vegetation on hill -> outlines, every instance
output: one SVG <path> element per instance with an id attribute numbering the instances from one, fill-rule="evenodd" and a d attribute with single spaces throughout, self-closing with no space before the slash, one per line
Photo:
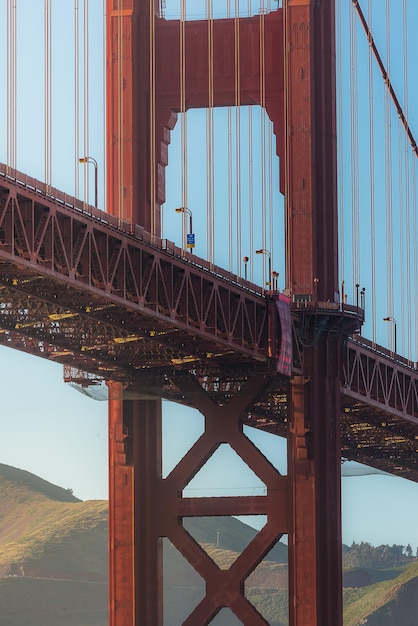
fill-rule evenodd
<path id="1" fill-rule="evenodd" d="M 102 581 L 107 580 L 107 502 L 99 501 L 82 502 L 68 492 L 28 473 L 0 464 L 0 576 L 38 576 L 45 577 L 82 579 Z M 96 549 L 93 559 L 91 553 Z"/>
<path id="2" fill-rule="evenodd" d="M 345 589 L 344 594 L 344 626 L 357 626 L 362 623 L 368 626 L 414 626 L 417 622 L 417 613 L 418 605 L 417 601 L 418 583 L 418 561 L 405 567 L 403 571 L 395 578 L 358 589 Z"/>
<path id="3" fill-rule="evenodd" d="M 196 541 L 200 543 L 211 544 L 223 550 L 228 550 L 240 553 L 252 540 L 256 536 L 258 531 L 237 519 L 233 518 L 218 516 L 213 517 L 183 518 L 183 525 Z M 287 563 L 287 546 L 279 541 L 267 557 L 269 561 L 275 561 L 278 563 Z"/>
<path id="4" fill-rule="evenodd" d="M 358 543 L 354 542 L 351 546 L 343 546 L 343 563 L 345 568 L 360 567 L 383 568 L 395 568 L 411 562 L 412 558 L 412 549 L 409 543 L 407 546 L 395 544 L 391 546 L 386 544 L 375 547 L 367 542 L 362 542 Z"/>
<path id="5" fill-rule="evenodd" d="M 0 588 L 1 626 L 87 626 L 107 626 L 107 502 L 100 501 L 82 502 L 73 496 L 70 490 L 57 487 L 29 473 L 0 464 Z M 413 557 L 411 546 L 373 546 L 363 542 L 343 547 L 344 573 L 344 626 L 411 626 L 417 624 L 418 602 L 418 560 Z M 245 582 L 246 595 L 271 626 L 286 626 L 288 622 L 287 576 L 287 547 L 279 542 Z M 165 626 L 178 626 L 205 595 L 205 583 L 170 542 L 164 539 L 164 576 Z M 233 517 L 186 518 L 183 525 L 221 569 L 228 569 L 258 532 Z M 217 617 L 217 626 L 235 626 L 238 622 L 229 610 L 223 609 Z"/>
<path id="6" fill-rule="evenodd" d="M 0 599 L 1 615 L 0 620 L 1 626 L 107 626 L 108 622 L 107 595 L 108 591 L 106 582 L 91 582 L 18 577 L 0 578 Z"/>
<path id="7" fill-rule="evenodd" d="M 72 493 L 72 489 L 64 489 L 49 482 L 29 472 L 0 463 L 0 495 L 7 493 L 8 498 L 13 497 L 13 491 L 20 487 L 23 491 L 27 490 L 33 493 L 45 495 L 48 499 L 64 502 L 81 502 Z"/>

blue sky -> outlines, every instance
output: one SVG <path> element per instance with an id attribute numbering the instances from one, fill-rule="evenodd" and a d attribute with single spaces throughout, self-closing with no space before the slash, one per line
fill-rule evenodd
<path id="1" fill-rule="evenodd" d="M 52 482 L 71 489 L 82 499 L 107 499 L 107 405 L 79 394 L 62 381 L 62 367 L 0 347 L 0 386 L 2 398 L 0 461 L 35 473 Z M 79 194 L 83 195 L 84 177 L 77 160 L 86 150 L 99 161 L 99 204 L 103 204 L 104 150 L 101 66 L 97 61 L 103 46 L 98 25 L 102 23 L 102 0 L 89 1 L 89 75 L 86 83 L 82 66 L 80 70 L 80 111 L 82 115 L 85 103 L 84 92 L 88 93 L 89 127 L 85 129 L 82 123 L 77 142 L 73 126 L 74 100 L 73 45 L 69 25 L 74 15 L 73 0 L 59 0 L 53 3 L 54 28 L 52 40 L 54 59 L 52 76 L 53 88 L 52 183 L 58 187 L 73 194 L 78 176 Z M 416 521 L 418 514 L 418 486 L 405 480 L 379 475 L 343 478 L 343 539 L 345 543 L 363 540 L 377 545 L 381 543 L 410 543 L 414 551 L 418 545 Z M 17 0 L 18 13 L 17 168 L 40 179 L 44 179 L 43 149 L 45 130 L 43 124 L 43 49 L 37 33 L 43 35 L 43 0 Z M 174 405 L 165 405 L 165 430 L 164 434 L 165 466 L 166 472 L 201 433 L 201 416 L 196 412 Z M 237 493 L 262 493 L 262 487 L 251 472 L 247 472 L 227 448 L 222 460 L 207 469 L 191 487 L 206 496 L 213 491 L 225 494 L 225 466 L 232 481 L 226 488 Z M 170 194 L 164 211 L 166 236 L 181 244 L 181 219 L 173 210 L 179 203 L 178 172 L 172 167 L 167 170 Z M 280 471 L 285 472 L 285 445 L 283 440 L 261 433 L 251 433 L 257 444 Z M 273 232 L 276 246 L 274 260 L 277 270 L 284 272 L 282 252 L 282 208 L 277 193 L 277 163 L 273 163 L 274 217 Z M 7 85 L 6 10 L 5 1 L 0 8 L 0 81 Z M 0 98 L 0 161 L 5 163 L 7 156 L 7 94 Z M 204 249 L 205 227 L 198 219 L 198 212 L 196 208 L 196 230 L 199 252 Z M 179 125 L 170 150 L 170 160 L 175 163 L 179 142 Z M 408 2 L 411 23 L 418 23 L 418 4 Z M 255 280 L 262 282 L 261 260 L 256 258 L 253 267 Z M 192 206 L 199 206 L 195 188 L 189 190 Z M 256 111 L 253 122 L 261 130 L 264 123 Z M 194 136 L 199 130 L 190 131 L 200 121 L 189 121 L 189 134 Z M 227 263 L 222 257 L 228 247 L 219 245 L 220 262 Z M 387 337 L 387 327 L 379 331 L 383 343 Z M 80 56 L 83 52 L 83 32 L 80 26 Z M 89 183 L 90 200 L 93 196 L 91 172 Z M 79 14 L 84 10 L 83 0 L 79 0 Z M 266 232 L 266 241 L 271 243 L 272 233 Z M 262 246 L 261 240 L 254 240 L 254 248 Z M 243 246 L 249 246 L 249 241 L 243 238 Z M 190 161 L 197 161 L 191 152 Z M 184 433 L 188 433 L 189 441 L 185 440 Z"/>

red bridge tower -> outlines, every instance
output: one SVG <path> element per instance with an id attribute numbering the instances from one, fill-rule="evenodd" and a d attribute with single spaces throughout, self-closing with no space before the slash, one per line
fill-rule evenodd
<path id="1" fill-rule="evenodd" d="M 318 302 L 338 303 L 336 160 L 334 0 L 284 0 L 282 10 L 239 20 L 238 30 L 234 20 L 188 22 L 166 21 L 160 17 L 158 0 L 107 0 L 107 204 L 109 212 L 141 225 L 153 234 L 160 234 L 160 206 L 165 199 L 164 177 L 170 134 L 178 112 L 194 107 L 235 105 L 235 77 L 229 62 L 234 53 L 235 37 L 239 37 L 240 61 L 240 104 L 258 104 L 264 107 L 273 123 L 281 165 L 281 185 L 286 198 L 286 288 L 293 301 L 294 320 L 300 339 L 300 361 L 288 384 L 288 476 L 281 476 L 243 435 L 240 415 L 266 384 L 272 384 L 272 375 L 252 375 L 225 407 L 214 405 L 190 374 L 177 383 L 205 417 L 205 433 L 165 480 L 161 475 L 161 400 L 124 400 L 121 383 L 109 384 L 110 474 L 110 626 L 163 626 L 161 537 L 167 537 L 206 581 L 206 596 L 184 623 L 188 626 L 209 624 L 222 607 L 229 607 L 243 624 L 255 626 L 267 623 L 244 596 L 244 580 L 284 532 L 289 536 L 289 610 L 291 626 L 342 626 L 339 400 L 340 348 L 347 329 L 343 315 L 336 318 L 308 304 Z M 240 514 L 267 513 L 268 523 L 229 570 L 220 570 L 182 528 L 183 516 Z M 208 501 L 181 497 L 182 490 L 221 443 L 229 443 L 266 484 L 268 494 L 261 505 L 258 498 L 212 498 Z M 208 78 L 209 50 L 215 50 L 211 82 Z M 186 51 L 183 65 L 179 45 L 181 28 Z M 185 100 L 179 90 L 181 72 L 185 72 Z M 260 66 L 264 66 L 265 88 L 260 91 Z M 260 47 L 261 24 L 265 46 Z"/>

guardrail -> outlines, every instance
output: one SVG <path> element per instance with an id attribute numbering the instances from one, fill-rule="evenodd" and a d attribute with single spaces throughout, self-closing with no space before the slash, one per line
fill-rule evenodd
<path id="1" fill-rule="evenodd" d="M 66 208 L 81 213 L 85 216 L 122 233 L 174 257 L 210 273 L 220 279 L 240 287 L 260 297 L 270 293 L 263 288 L 202 258 L 196 256 L 184 250 L 173 242 L 166 238 L 162 238 L 147 231 L 140 225 L 129 222 L 86 203 L 72 196 L 8 166 L 0 163 L 0 177 L 16 186 L 35 194 Z"/>

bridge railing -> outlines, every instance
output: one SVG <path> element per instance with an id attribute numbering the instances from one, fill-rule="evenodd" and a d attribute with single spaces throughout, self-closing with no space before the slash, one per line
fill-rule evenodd
<path id="1" fill-rule="evenodd" d="M 361 335 L 355 334 L 350 337 L 350 342 L 358 345 L 370 350 L 376 354 L 394 361 L 398 364 L 409 369 L 414 370 L 418 370 L 418 363 L 410 360 L 378 344 L 372 341 L 367 339 Z"/>
<path id="2" fill-rule="evenodd" d="M 198 268 L 208 272 L 220 279 L 238 286 L 256 295 L 262 296 L 268 293 L 265 289 L 225 269 L 202 258 L 198 257 L 176 245 L 167 238 L 162 238 L 147 231 L 143 227 L 108 213 L 56 188 L 18 171 L 0 162 L 0 177 L 16 186 L 54 202 L 66 208 L 76 211 L 101 223 L 147 244 Z"/>

